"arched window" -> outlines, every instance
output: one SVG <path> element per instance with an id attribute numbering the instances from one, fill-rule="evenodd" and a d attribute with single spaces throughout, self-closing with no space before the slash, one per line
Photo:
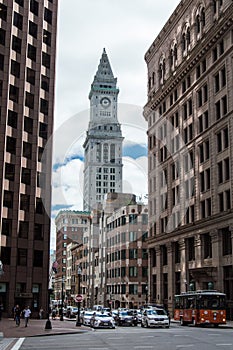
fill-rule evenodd
<path id="1" fill-rule="evenodd" d="M 187 49 L 189 49 L 189 46 L 191 41 L 190 28 L 187 28 L 186 37 L 186 41 Z"/>
<path id="2" fill-rule="evenodd" d="M 174 59 L 176 63 L 177 60 L 177 44 L 175 44 L 174 47 Z"/>
<path id="3" fill-rule="evenodd" d="M 200 17 L 201 16 L 197 15 L 196 20 L 196 26 L 197 34 L 199 34 L 201 30 L 201 24 Z"/>
<path id="4" fill-rule="evenodd" d="M 204 7 L 201 11 L 201 20 L 202 28 L 205 27 L 205 23 L 206 25 L 205 21 L 206 23 L 205 18 L 205 10 Z"/>
<path id="5" fill-rule="evenodd" d="M 155 82 L 155 73 L 153 71 L 152 76 L 152 86 L 154 86 Z"/>
<path id="6" fill-rule="evenodd" d="M 182 48 L 183 54 L 186 50 L 186 35 L 184 32 L 182 35 Z"/>
<path id="7" fill-rule="evenodd" d="M 159 80 L 160 84 L 164 84 L 166 71 L 166 63 L 165 58 L 163 55 L 160 60 L 159 67 Z"/>
<path id="8" fill-rule="evenodd" d="M 201 5 L 197 11 L 196 16 L 196 30 L 197 40 L 200 39 L 203 33 L 205 25 L 206 20 L 205 19 L 205 10 Z"/>

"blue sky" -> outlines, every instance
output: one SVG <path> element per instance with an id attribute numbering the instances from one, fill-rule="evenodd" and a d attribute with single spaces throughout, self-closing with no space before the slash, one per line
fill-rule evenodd
<path id="1" fill-rule="evenodd" d="M 88 95 L 104 47 L 108 55 L 114 75 L 118 80 L 118 86 L 120 90 L 118 99 L 119 105 L 118 118 L 122 126 L 122 131 L 125 138 L 123 152 L 123 192 L 132 192 L 139 196 L 147 193 L 147 139 L 146 134 L 147 126 L 142 114 L 147 97 L 147 68 L 144 59 L 144 55 L 178 4 L 179 0 L 170 0 L 166 2 L 155 0 L 119 0 L 115 1 L 103 0 L 59 0 L 59 7 L 57 61 L 54 140 L 53 195 L 52 220 L 60 209 L 82 210 L 82 185 L 83 151 L 82 146 L 89 119 L 89 104 Z M 52 236 L 51 247 L 55 248 L 55 229 L 54 222 L 52 222 Z"/>

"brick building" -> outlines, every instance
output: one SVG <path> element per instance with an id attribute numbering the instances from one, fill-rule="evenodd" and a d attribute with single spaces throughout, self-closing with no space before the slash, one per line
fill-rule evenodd
<path id="1" fill-rule="evenodd" d="M 172 310 L 174 294 L 187 290 L 191 282 L 198 289 L 207 289 L 209 281 L 213 283 L 215 289 L 227 293 L 228 307 L 228 318 L 233 316 L 233 271 L 232 267 L 233 225 L 232 200 L 233 160 L 232 156 L 233 144 L 232 136 L 233 124 L 233 83 L 232 68 L 233 46 L 233 3 L 229 0 L 185 0 L 180 3 L 146 53 L 145 58 L 148 69 L 148 100 L 144 110 L 145 119 L 148 123 L 149 219 L 149 249 L 150 291 L 151 301 L 168 305 Z"/>

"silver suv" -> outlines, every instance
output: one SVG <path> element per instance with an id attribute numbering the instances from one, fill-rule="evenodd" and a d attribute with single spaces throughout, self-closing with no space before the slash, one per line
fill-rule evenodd
<path id="1" fill-rule="evenodd" d="M 148 309 L 144 310 L 142 316 L 141 327 L 162 327 L 169 328 L 169 318 L 166 311 L 164 309 L 158 308 L 154 308 L 152 309 Z"/>

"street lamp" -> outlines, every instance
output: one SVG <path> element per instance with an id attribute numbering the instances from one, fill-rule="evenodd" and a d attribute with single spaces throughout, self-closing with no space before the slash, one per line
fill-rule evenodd
<path id="1" fill-rule="evenodd" d="M 61 306 L 60 317 L 60 321 L 63 321 L 64 320 L 63 315 L 64 298 L 64 279 L 62 274 L 62 284 L 61 299 Z"/>
<path id="2" fill-rule="evenodd" d="M 146 298 L 146 306 L 148 303 L 148 285 L 145 286 Z"/>
<path id="3" fill-rule="evenodd" d="M 77 272 L 78 276 L 78 294 L 79 298 L 77 303 L 78 305 L 78 311 L 76 323 L 76 326 L 81 326 L 80 315 L 80 310 L 81 302 L 80 298 L 81 292 L 80 286 L 81 278 L 82 271 L 79 265 Z"/>

